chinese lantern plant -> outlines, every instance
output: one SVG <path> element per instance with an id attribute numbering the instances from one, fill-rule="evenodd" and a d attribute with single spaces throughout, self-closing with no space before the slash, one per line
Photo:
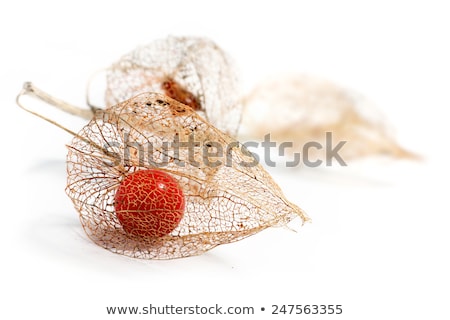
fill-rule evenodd
<path id="1" fill-rule="evenodd" d="M 216 128 L 190 107 L 162 94 L 147 93 L 141 94 L 103 110 L 95 110 L 89 123 L 77 133 L 64 129 L 75 136 L 68 147 L 67 164 L 68 178 L 66 192 L 79 213 L 81 223 L 88 236 L 97 244 L 113 252 L 137 258 L 152 259 L 170 259 L 198 255 L 219 245 L 237 241 L 270 227 L 285 225 L 298 216 L 304 221 L 309 220 L 302 210 L 287 200 L 269 175 L 246 149 L 232 137 Z M 207 165 L 204 161 L 204 148 L 208 148 L 212 141 L 226 152 L 214 159 L 215 166 Z M 32 95 L 57 105 L 63 103 L 50 97 L 28 83 L 20 96 Z M 189 146 L 176 151 L 167 147 L 173 140 Z M 66 105 L 63 109 L 74 108 Z M 142 153 L 141 146 L 147 147 Z"/>
<path id="2" fill-rule="evenodd" d="M 81 109 L 54 98 L 27 82 L 17 100 L 24 95 L 34 96 L 67 112 L 91 121 L 77 133 L 66 128 L 34 111 L 26 110 L 69 132 L 74 138 L 68 147 L 67 164 L 68 175 L 66 192 L 79 213 L 81 223 L 88 236 L 97 244 L 113 252 L 143 259 L 169 259 L 198 255 L 219 245 L 237 241 L 270 227 L 285 225 L 298 216 L 304 222 L 309 219 L 300 208 L 286 199 L 278 186 L 247 150 L 233 138 L 238 132 L 242 116 L 243 129 L 251 136 L 260 136 L 270 130 L 276 139 L 287 141 L 315 141 L 317 132 L 332 131 L 353 143 L 348 152 L 356 157 L 383 152 L 408 158 L 411 154 L 399 147 L 378 123 L 366 121 L 352 97 L 336 86 L 300 77 L 276 79 L 259 85 L 248 96 L 241 96 L 235 71 L 231 60 L 218 46 L 208 39 L 191 37 L 168 37 L 136 49 L 122 57 L 107 70 L 106 109 Z M 212 161 L 217 165 L 206 165 L 203 152 L 212 146 L 211 141 L 224 152 Z M 169 146 L 175 141 L 189 147 L 176 150 Z"/>
<path id="3" fill-rule="evenodd" d="M 241 164 L 254 162 L 253 156 L 235 140 L 219 130 L 202 118 L 190 107 L 161 94 L 150 93 L 139 95 L 95 114 L 92 120 L 74 138 L 69 148 L 67 193 L 80 213 L 81 221 L 87 233 L 96 243 L 115 252 L 135 257 L 157 259 L 168 259 L 200 254 L 218 245 L 237 241 L 272 226 L 283 226 L 296 217 L 301 217 L 304 222 L 308 219 L 301 209 L 288 201 L 266 171 L 258 163 L 248 167 Z M 203 149 L 213 140 L 225 150 L 230 150 L 214 160 L 221 165 L 209 166 L 203 160 Z M 192 145 L 175 151 L 163 148 L 176 139 L 181 143 L 188 143 L 189 138 L 196 142 Z M 150 143 L 152 152 L 139 152 L 140 146 L 146 146 Z M 108 146 L 99 150 L 98 146 Z M 121 157 L 129 152 L 129 157 Z"/>

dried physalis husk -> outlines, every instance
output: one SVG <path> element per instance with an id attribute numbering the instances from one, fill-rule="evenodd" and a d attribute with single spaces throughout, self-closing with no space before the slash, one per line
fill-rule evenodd
<path id="1" fill-rule="evenodd" d="M 229 56 L 213 42 L 207 39 L 192 37 L 167 37 L 167 38 L 154 41 L 146 46 L 139 47 L 124 56 L 110 67 L 107 71 L 106 105 L 111 106 L 131 98 L 141 93 L 150 92 L 161 93 L 191 107 L 212 124 L 226 133 L 235 136 L 240 122 L 242 108 L 237 77 L 233 64 Z"/>
<path id="2" fill-rule="evenodd" d="M 397 144 L 386 122 L 372 105 L 365 99 L 339 87 L 331 82 L 304 75 L 292 75 L 273 78 L 260 84 L 246 97 L 240 132 L 241 137 L 260 139 L 269 132 L 272 140 L 282 142 L 294 142 L 294 148 L 285 150 L 298 152 L 308 142 L 317 142 L 324 146 L 327 132 L 332 132 L 332 142 L 348 141 L 339 151 L 339 155 L 345 160 L 371 155 L 381 154 L 401 158 L 410 158 L 416 156 Z M 313 147 L 307 151 L 318 151 L 314 156 L 324 160 L 327 156 L 325 147 L 319 150 Z"/>
<path id="3" fill-rule="evenodd" d="M 304 221 L 309 220 L 301 209 L 288 201 L 266 171 L 256 162 L 254 157 L 242 145 L 198 115 L 194 109 L 162 94 L 145 93 L 106 109 L 97 111 L 93 118 L 72 141 L 67 158 L 68 176 L 67 192 L 80 214 L 82 224 L 89 237 L 96 243 L 114 252 L 137 258 L 154 259 L 170 259 L 198 255 L 216 246 L 240 240 L 269 227 L 285 225 L 298 216 Z M 150 236 L 144 231 L 132 232 L 123 225 L 123 219 L 118 219 L 117 191 L 129 177 L 146 170 L 158 170 L 171 177 L 181 189 L 177 196 L 184 195 L 184 203 L 178 202 L 177 208 L 185 207 L 182 218 L 170 233 Z M 173 225 L 174 216 L 161 223 L 165 225 Z M 139 201 L 151 201 L 152 194 L 147 198 Z M 129 212 L 128 217 L 133 216 L 136 212 Z M 133 189 L 129 192 L 140 192 Z M 138 220 L 137 225 L 143 225 Z"/>

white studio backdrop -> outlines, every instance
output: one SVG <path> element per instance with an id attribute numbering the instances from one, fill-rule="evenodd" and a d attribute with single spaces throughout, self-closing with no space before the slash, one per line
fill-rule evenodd
<path id="1" fill-rule="evenodd" d="M 0 28 L 2 36 L 0 91 L 2 106 L 2 177 L 1 200 L 3 257 L 1 267 L 1 312 L 7 319 L 114 318 L 105 311 L 107 306 L 194 305 L 253 306 L 254 316 L 225 315 L 218 318 L 296 318 L 300 315 L 274 315 L 272 305 L 342 305 L 343 315 L 301 315 L 306 318 L 335 319 L 448 319 L 449 256 L 448 157 L 447 123 L 450 100 L 448 93 L 450 68 L 448 39 L 450 27 L 445 2 L 429 1 L 356 2 L 308 1 L 215 2 L 201 1 L 92 1 L 88 3 L 64 3 L 60 1 L 17 1 L 0 5 Z M 235 58 L 247 90 L 259 80 L 280 72 L 297 72 L 320 76 L 361 93 L 375 103 L 396 130 L 399 143 L 423 156 L 423 161 L 371 159 L 352 162 L 346 167 L 289 170 L 285 168 L 268 168 L 289 199 L 307 211 L 313 222 L 302 226 L 292 223 L 297 232 L 286 229 L 271 229 L 236 243 L 219 247 L 201 256 L 167 261 L 141 261 L 113 254 L 93 244 L 83 232 L 76 212 L 65 193 L 65 146 L 71 138 L 68 134 L 20 110 L 14 103 L 23 81 L 32 81 L 42 89 L 76 105 L 84 105 L 86 81 L 95 72 L 107 66 L 137 46 L 168 35 L 191 35 L 211 38 Z M 75 129 L 83 127 L 83 120 L 62 117 Z M 182 318 L 181 315 L 152 315 L 154 319 Z M 132 319 L 150 317 L 142 314 L 127 316 Z"/>

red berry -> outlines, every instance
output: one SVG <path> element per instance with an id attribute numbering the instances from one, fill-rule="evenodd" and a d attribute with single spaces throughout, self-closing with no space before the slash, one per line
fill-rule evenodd
<path id="1" fill-rule="evenodd" d="M 164 90 L 164 94 L 169 97 L 191 107 L 192 109 L 197 110 L 201 110 L 202 108 L 200 103 L 196 96 L 184 88 L 179 84 L 172 79 L 168 78 L 161 85 L 162 89 Z"/>
<path id="2" fill-rule="evenodd" d="M 185 207 L 185 202 L 182 190 L 175 179 L 168 174 L 160 170 L 149 169 L 135 172 L 129 175 L 123 180 L 118 189 L 115 196 L 115 209 L 117 217 L 126 232 L 133 235 L 143 237 L 161 237 L 170 233 L 177 227 L 183 216 Z"/>

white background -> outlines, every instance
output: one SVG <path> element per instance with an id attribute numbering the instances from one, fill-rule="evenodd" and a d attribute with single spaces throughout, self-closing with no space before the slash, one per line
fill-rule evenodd
<path id="1" fill-rule="evenodd" d="M 303 316 L 307 319 L 449 319 L 449 216 L 448 193 L 449 175 L 448 128 L 450 56 L 448 8 L 437 2 L 287 1 L 257 1 L 108 1 L 88 2 L 11 1 L 0 5 L 1 60 L 0 88 L 1 108 L 1 241 L 2 247 L 0 312 L 5 319 L 109 319 L 105 306 L 194 305 L 254 306 L 258 316 L 224 316 L 220 318 L 303 318 L 295 315 L 271 315 L 272 304 L 342 304 L 343 316 Z M 113 254 L 91 243 L 84 234 L 75 211 L 65 193 L 65 144 L 71 140 L 67 134 L 17 108 L 14 99 L 24 81 L 32 81 L 41 88 L 77 105 L 83 105 L 86 80 L 94 72 L 108 65 L 138 45 L 170 34 L 206 36 L 214 40 L 237 60 L 247 88 L 263 77 L 281 71 L 295 71 L 322 76 L 362 93 L 376 103 L 397 130 L 397 137 L 402 145 L 424 156 L 423 162 L 373 160 L 351 163 L 349 167 L 300 170 L 272 169 L 271 173 L 290 199 L 308 212 L 314 222 L 301 227 L 296 224 L 297 233 L 284 229 L 271 229 L 237 243 L 219 247 L 201 256 L 169 261 L 140 261 Z M 75 121 L 70 124 L 77 130 L 84 122 Z M 137 319 L 150 316 L 128 316 Z M 172 316 L 152 317 L 166 319 Z"/>

